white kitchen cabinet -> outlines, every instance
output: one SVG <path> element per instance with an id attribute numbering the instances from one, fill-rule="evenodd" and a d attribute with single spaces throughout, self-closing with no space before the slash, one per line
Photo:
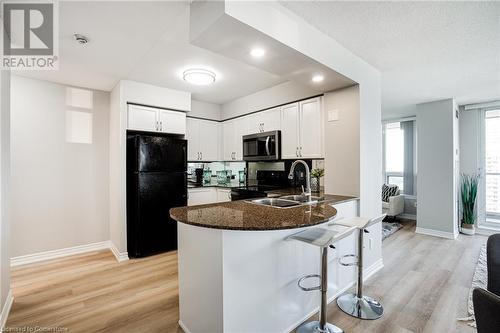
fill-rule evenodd
<path id="1" fill-rule="evenodd" d="M 279 130 L 281 129 L 281 121 L 280 108 L 273 108 L 273 109 L 262 111 L 248 116 L 248 121 L 249 126 L 248 130 L 249 134 L 252 134 L 265 132 Z"/>
<path id="2" fill-rule="evenodd" d="M 293 104 L 286 105 L 281 108 L 281 155 L 282 159 L 295 159 L 299 156 L 298 151 L 300 143 L 299 142 L 299 103 L 291 103 Z"/>
<path id="3" fill-rule="evenodd" d="M 157 113 L 156 109 L 142 107 L 129 105 L 128 110 L 128 118 L 127 129 L 143 131 L 149 131 L 154 132 L 158 131 Z"/>
<path id="4" fill-rule="evenodd" d="M 225 161 L 238 160 L 242 160 L 242 147 L 243 145 L 242 140 L 242 136 L 246 134 L 248 130 L 247 121 L 248 121 L 246 117 L 241 117 L 243 118 L 238 118 L 224 122 L 222 132 L 223 130 L 223 158 Z"/>
<path id="5" fill-rule="evenodd" d="M 217 161 L 219 158 L 218 154 L 219 148 L 219 122 L 190 118 L 189 118 L 187 120 L 187 127 L 186 138 L 188 141 L 188 161 Z"/>
<path id="6" fill-rule="evenodd" d="M 127 124 L 127 129 L 134 130 L 154 132 L 159 132 L 175 134 L 186 134 L 186 114 L 183 112 L 133 105 L 128 105 Z"/>
<path id="7" fill-rule="evenodd" d="M 219 202 L 226 202 L 231 201 L 231 195 L 230 197 L 231 189 L 212 187 L 207 187 L 205 188 L 188 188 L 188 206 L 216 203 Z"/>
<path id="8" fill-rule="evenodd" d="M 231 201 L 231 190 L 229 189 L 225 189 L 217 188 L 217 202 L 226 202 Z"/>
<path id="9" fill-rule="evenodd" d="M 234 157 L 235 151 L 235 147 L 233 141 L 235 137 L 235 131 L 234 120 L 231 120 L 223 122 L 222 129 L 223 135 L 222 133 L 223 144 L 222 142 L 223 150 L 223 160 L 226 161 L 233 160 L 235 156 Z"/>
<path id="10" fill-rule="evenodd" d="M 219 134 L 220 124 L 214 121 L 200 120 L 199 135 L 199 144 L 201 156 L 201 160 L 206 161 L 217 161 L 219 158 Z"/>
<path id="11" fill-rule="evenodd" d="M 188 189 L 188 206 L 200 205 L 204 204 L 208 204 L 217 202 L 217 193 L 216 188 L 210 187 L 206 188 L 192 188 Z"/>
<path id="12" fill-rule="evenodd" d="M 186 135 L 185 137 L 188 142 L 188 161 L 195 161 L 200 160 L 199 149 L 199 120 L 191 118 L 187 118 L 186 123 Z"/>
<path id="13" fill-rule="evenodd" d="M 160 109 L 158 113 L 159 117 L 159 123 L 160 131 L 164 133 L 179 134 L 186 134 L 186 114 L 183 112 L 164 110 Z"/>
<path id="14" fill-rule="evenodd" d="M 321 101 L 319 97 L 283 106 L 281 109 L 281 133 L 282 159 L 311 158 L 323 158 L 323 129 L 321 107 Z"/>
<path id="15" fill-rule="evenodd" d="M 320 97 L 299 102 L 300 112 L 299 126 L 300 128 L 300 136 L 299 153 L 300 157 L 309 158 L 319 158 L 323 157 L 323 122 L 321 108 Z"/>

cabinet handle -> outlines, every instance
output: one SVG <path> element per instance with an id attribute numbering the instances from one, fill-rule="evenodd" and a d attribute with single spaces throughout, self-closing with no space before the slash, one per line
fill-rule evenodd
<path id="1" fill-rule="evenodd" d="M 300 147 L 299 150 L 300 157 L 302 157 L 302 147 Z"/>
<path id="2" fill-rule="evenodd" d="M 158 131 L 158 121 L 155 121 L 155 130 Z"/>
<path id="3" fill-rule="evenodd" d="M 296 156 L 299 157 L 298 148 L 297 146 L 296 149 Z"/>
<path id="4" fill-rule="evenodd" d="M 203 156 L 201 151 L 200 154 L 200 160 L 203 160 Z"/>
<path id="5" fill-rule="evenodd" d="M 164 130 L 163 129 L 162 125 L 162 121 L 160 121 L 160 131 Z"/>
<path id="6" fill-rule="evenodd" d="M 199 160 L 199 152 L 197 152 L 197 160 Z"/>

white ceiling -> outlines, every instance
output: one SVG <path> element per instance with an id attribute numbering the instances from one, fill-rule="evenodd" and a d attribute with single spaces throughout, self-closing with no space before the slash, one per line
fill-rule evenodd
<path id="1" fill-rule="evenodd" d="M 500 99 L 500 2 L 333 2 L 313 1 L 311 2 L 282 2 L 283 5 L 305 19 L 309 23 L 333 38 L 382 72 L 382 107 L 384 117 L 398 116 L 413 112 L 415 104 L 452 97 L 460 104 L 465 104 L 496 99 Z"/>
<path id="2" fill-rule="evenodd" d="M 293 59 L 296 72 L 292 75 L 282 70 L 283 62 L 272 61 L 272 65 L 266 67 L 266 58 L 258 62 L 242 59 L 220 51 L 194 45 L 189 42 L 189 2 L 154 1 L 94 2 L 66 2 L 60 2 L 59 27 L 59 56 L 60 62 L 58 71 L 22 71 L 17 74 L 70 85 L 110 91 L 120 79 L 129 79 L 174 89 L 193 92 L 193 99 L 220 104 L 290 80 L 298 81 L 298 83 L 310 85 L 311 71 L 320 70 L 325 73 L 326 80 L 318 86 L 318 92 L 334 87 L 351 85 L 353 82 L 326 68 L 317 67 L 310 58 L 287 54 L 287 59 Z M 195 86 L 184 82 L 180 76 L 181 72 L 189 67 L 201 67 L 212 69 L 217 75 L 217 83 L 207 86 Z M 91 41 L 85 45 L 78 44 L 71 37 L 76 32 L 88 37 Z M 242 32 L 241 37 L 246 33 L 246 39 L 254 38 L 253 43 L 259 44 L 264 41 L 262 36 L 255 37 L 250 31 Z M 241 54 L 248 54 L 252 45 L 239 45 Z M 276 50 L 285 51 L 284 46 L 274 47 L 266 40 L 269 51 Z"/>

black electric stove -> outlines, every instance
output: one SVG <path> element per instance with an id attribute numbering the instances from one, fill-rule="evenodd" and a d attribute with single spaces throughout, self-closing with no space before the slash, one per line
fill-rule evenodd
<path id="1" fill-rule="evenodd" d="M 267 197 L 267 193 L 276 190 L 288 187 L 290 186 L 290 182 L 288 178 L 288 173 L 284 171 L 273 171 L 257 170 L 257 181 L 253 184 L 241 187 L 231 189 L 231 199 L 232 201 L 249 199 L 254 198 L 258 198 Z"/>

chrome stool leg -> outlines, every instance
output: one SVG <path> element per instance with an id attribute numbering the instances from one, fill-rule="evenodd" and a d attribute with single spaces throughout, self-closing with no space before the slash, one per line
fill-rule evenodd
<path id="1" fill-rule="evenodd" d="M 334 325 L 327 322 L 327 298 L 328 278 L 327 274 L 328 254 L 328 246 L 324 246 L 326 247 L 321 247 L 321 275 L 318 276 L 321 280 L 320 286 L 315 288 L 305 288 L 300 285 L 300 279 L 299 282 L 299 287 L 306 291 L 319 289 L 321 292 L 321 302 L 319 314 L 319 321 L 314 321 L 306 323 L 300 326 L 297 330 L 298 333 L 345 333 L 342 329 Z M 331 244 L 330 247 L 334 248 Z"/>
<path id="2" fill-rule="evenodd" d="M 358 247 L 358 263 L 357 261 L 358 273 L 357 290 L 356 294 L 353 293 L 345 294 L 337 298 L 337 303 L 340 309 L 347 314 L 357 318 L 373 320 L 381 317 L 383 313 L 383 307 L 378 301 L 368 296 L 364 296 L 362 291 L 363 287 L 363 245 L 364 233 L 370 232 L 364 228 L 359 230 Z"/>

